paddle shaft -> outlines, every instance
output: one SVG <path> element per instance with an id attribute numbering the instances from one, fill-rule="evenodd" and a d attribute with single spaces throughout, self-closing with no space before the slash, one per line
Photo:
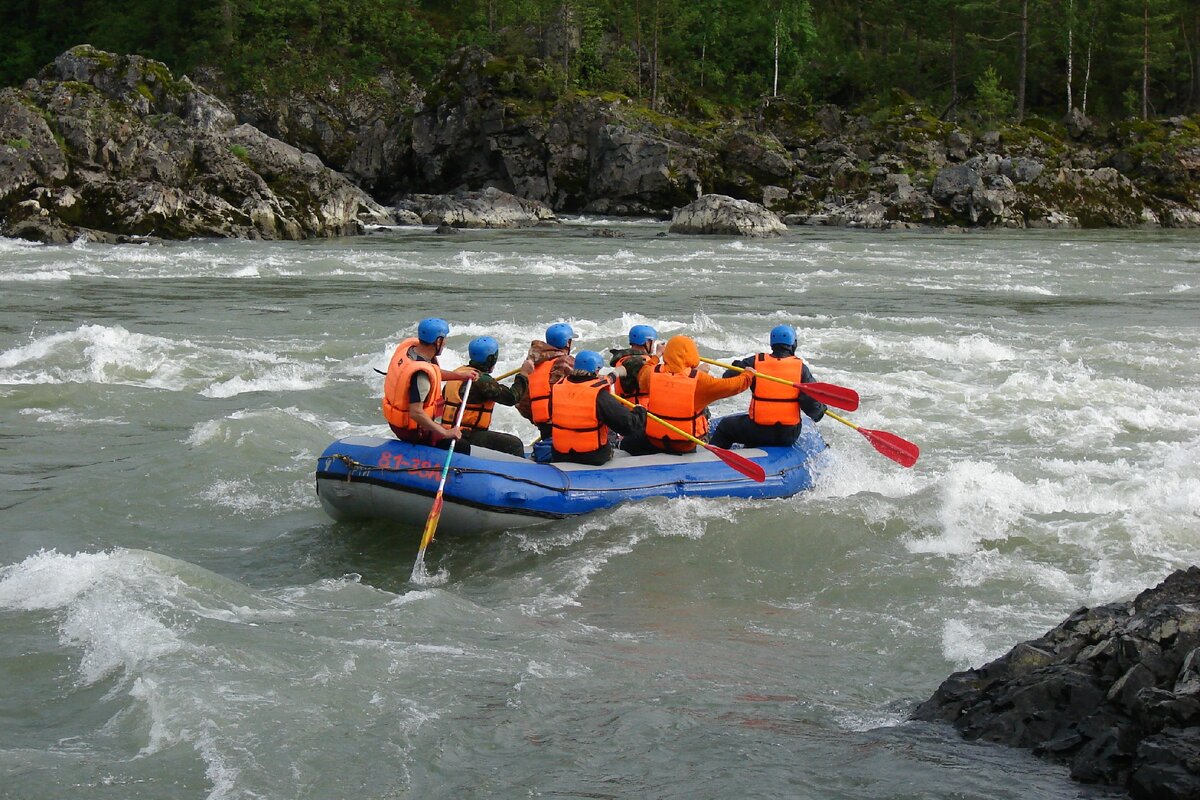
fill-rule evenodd
<path id="1" fill-rule="evenodd" d="M 853 411 L 859 407 L 859 397 L 857 392 L 851 389 L 833 384 L 819 382 L 809 383 L 789 381 L 783 378 L 755 371 L 755 377 L 763 379 L 794 388 L 816 400 L 835 407 Z M 739 372 L 745 372 L 746 368 L 736 366 L 711 359 L 700 357 L 700 361 L 716 366 Z"/>
<path id="2" fill-rule="evenodd" d="M 755 481 L 760 483 L 765 481 L 765 470 L 758 464 L 734 452 L 709 444 L 647 411 L 646 416 L 672 431 L 718 456 L 725 464 L 738 471 Z M 634 403 L 614 393 L 612 396 L 631 409 L 638 406 Z"/>
<path id="3" fill-rule="evenodd" d="M 449 445 L 434 502 L 423 533 L 418 556 L 418 563 L 422 559 L 425 551 L 433 537 L 440 517 L 444 489 L 457 439 L 452 439 Z M 461 401 L 455 419 L 454 428 L 459 428 L 467 404 L 473 381 L 467 380 L 463 391 Z"/>

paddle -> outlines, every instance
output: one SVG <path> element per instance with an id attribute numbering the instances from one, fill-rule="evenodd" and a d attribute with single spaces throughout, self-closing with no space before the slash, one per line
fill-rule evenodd
<path id="1" fill-rule="evenodd" d="M 837 385 L 823 382 L 794 383 L 785 379 L 774 376 L 756 372 L 756 377 L 761 378 L 795 388 L 814 399 L 834 407 L 850 411 L 858 410 L 859 405 L 859 395 L 855 390 Z M 712 365 L 743 373 L 746 369 L 710 359 L 701 357 L 701 361 Z"/>
<path id="2" fill-rule="evenodd" d="M 713 453 L 727 465 L 757 482 L 764 482 L 766 477 L 765 470 L 758 464 L 746 458 L 731 451 L 711 445 L 698 438 L 691 435 L 653 414 L 647 413 L 647 417 L 654 420 L 665 427 L 683 436 L 687 439 Z M 628 407 L 635 408 L 636 404 L 620 396 L 613 394 L 612 396 Z"/>
<path id="3" fill-rule="evenodd" d="M 452 439 L 449 445 L 437 492 L 423 532 L 419 550 L 412 574 L 412 580 L 417 580 L 422 570 L 423 564 L 423 557 L 427 547 L 432 540 L 441 515 L 443 505 L 444 489 L 457 439 Z M 473 381 L 468 380 L 463 390 L 461 402 L 454 423 L 455 428 L 460 426 Z"/>
<path id="4" fill-rule="evenodd" d="M 854 429 L 864 436 L 874 446 L 876 450 L 905 467 L 912 467 L 916 462 L 920 453 L 919 447 L 915 444 L 888 432 L 863 428 L 833 412 L 827 410 L 825 415 L 830 417 Z"/>

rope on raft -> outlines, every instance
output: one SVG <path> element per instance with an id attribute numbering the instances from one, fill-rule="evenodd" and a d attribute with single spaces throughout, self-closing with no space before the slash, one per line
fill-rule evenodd
<path id="1" fill-rule="evenodd" d="M 473 474 L 485 475 L 525 484 L 562 494 L 572 491 L 568 475 L 564 473 L 566 484 L 557 486 L 548 484 L 532 479 L 489 470 L 473 468 L 451 468 L 456 475 Z M 353 471 L 370 472 L 374 471 L 400 473 L 429 472 L 429 467 L 414 467 L 394 468 L 362 463 L 345 454 L 332 454 L 321 458 L 336 459 L 345 464 L 348 469 L 345 482 L 352 482 Z M 635 487 L 639 489 L 649 489 L 665 487 L 683 482 L 677 478 L 660 483 Z M 631 487 L 591 487 L 588 492 L 627 492 Z M 685 481 L 690 485 L 707 484 L 729 484 L 729 479 L 707 480 L 692 480 Z M 800 466 L 784 468 L 773 474 L 781 477 Z"/>

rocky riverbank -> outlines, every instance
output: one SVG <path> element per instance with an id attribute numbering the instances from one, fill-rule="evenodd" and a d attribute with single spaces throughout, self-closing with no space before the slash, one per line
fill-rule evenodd
<path id="1" fill-rule="evenodd" d="M 529 76 L 537 73 L 529 64 L 510 63 L 477 48 L 463 48 L 447 64 L 440 77 L 424 89 L 382 79 L 379 89 L 390 115 L 386 120 L 363 113 L 361 93 L 296 95 L 279 105 L 290 110 L 268 131 L 294 143 L 323 142 L 318 152 L 329 164 L 390 199 L 410 192 L 445 193 L 491 186 L 562 212 L 655 216 L 663 219 L 704 194 L 720 194 L 765 205 L 789 224 L 887 228 L 921 226 L 998 227 L 1192 227 L 1200 225 L 1200 117 L 1183 117 L 1157 122 L 1129 120 L 1102 126 L 1077 113 L 1059 123 L 1032 119 L 1023 126 L 980 130 L 947 122 L 910 100 L 863 115 L 831 107 L 807 109 L 776 101 L 751 118 L 686 118 L 657 113 L 620 95 L 560 94 Z M 262 102 L 244 93 L 233 101 L 237 112 L 259 121 Z"/>
<path id="2" fill-rule="evenodd" d="M 1022 126 L 980 131 L 941 120 L 914 102 L 901 100 L 867 115 L 770 103 L 754 117 L 673 118 L 618 95 L 563 94 L 539 80 L 536 65 L 509 63 L 473 46 L 457 51 L 436 80 L 424 88 L 385 75 L 368 91 L 327 87 L 282 98 L 225 86 L 216 70 L 200 70 L 199 85 L 153 61 L 77 46 L 21 87 L 0 90 L 0 234 L 50 241 L 90 238 L 223 236 L 294 238 L 351 234 L 374 222 L 486 227 L 536 224 L 562 212 L 671 217 L 700 197 L 722 195 L 726 215 L 736 200 L 754 204 L 755 222 L 713 226 L 688 210 L 675 232 L 779 233 L 782 224 L 877 228 L 944 227 L 1200 227 L 1200 117 L 1096 125 L 1078 113 L 1058 124 L 1033 119 Z"/>
<path id="3" fill-rule="evenodd" d="M 1068 763 L 1074 779 L 1125 787 L 1136 800 L 1193 800 L 1200 796 L 1200 566 L 1177 572 L 1129 602 L 1079 609 L 1053 630 L 1035 640 L 1019 644 L 1006 655 L 982 667 L 953 674 L 913 713 L 916 720 L 951 722 L 965 737 L 1033 749 L 1036 754 Z"/>
<path id="4" fill-rule="evenodd" d="M 364 192 L 316 158 L 237 120 L 224 104 L 186 79 L 173 76 L 163 64 L 136 56 L 117 56 L 82 45 L 65 53 L 21 88 L 0 90 L 0 234 L 60 243 L 83 236 L 109 242 L 134 237 L 185 238 L 199 236 L 296 239 L 360 233 L 365 223 L 388 223 L 392 216 Z"/>

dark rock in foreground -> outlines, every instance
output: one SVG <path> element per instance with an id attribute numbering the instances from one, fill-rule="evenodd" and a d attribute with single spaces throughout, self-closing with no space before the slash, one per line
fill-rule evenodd
<path id="1" fill-rule="evenodd" d="M 0 90 L 0 234 L 51 242 L 69 241 L 80 236 L 114 242 L 130 236 L 185 238 L 197 236 L 297 239 L 360 233 L 364 223 L 390 223 L 390 215 L 361 190 L 317 159 L 248 125 L 238 125 L 225 105 L 184 78 L 175 78 L 162 63 L 135 56 L 118 56 L 84 45 L 63 53 L 35 79 L 18 89 Z"/>
<path id="2" fill-rule="evenodd" d="M 1033 749 L 1039 755 L 1068 762 L 1074 779 L 1123 786 L 1138 800 L 1200 799 L 1200 566 L 1174 573 L 1158 586 L 1140 593 L 1133 601 L 1081 609 L 1039 639 L 1017 645 L 1008 654 L 980 668 L 953 674 L 913 713 L 916 720 L 951 722 L 965 737 Z"/>

